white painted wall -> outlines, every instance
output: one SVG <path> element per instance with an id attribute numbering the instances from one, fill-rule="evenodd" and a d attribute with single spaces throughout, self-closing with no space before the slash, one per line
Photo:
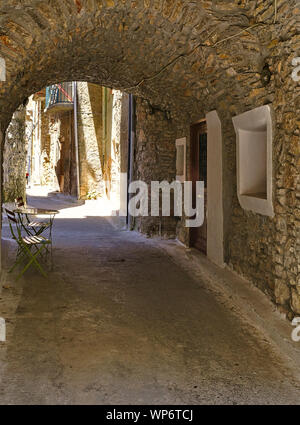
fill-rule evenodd
<path id="1" fill-rule="evenodd" d="M 222 160 L 222 133 L 220 120 L 216 111 L 212 111 L 206 114 L 207 130 L 207 256 L 211 261 L 224 268 L 224 246 L 223 241 L 224 237 L 223 226 L 223 193 Z"/>

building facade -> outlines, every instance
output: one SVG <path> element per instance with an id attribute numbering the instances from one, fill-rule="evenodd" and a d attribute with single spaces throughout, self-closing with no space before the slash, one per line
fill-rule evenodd
<path id="1" fill-rule="evenodd" d="M 299 75 L 298 62 L 300 45 L 299 30 L 299 5 L 296 0 L 218 1 L 197 2 L 181 1 L 93 1 L 78 3 L 53 1 L 53 8 L 32 2 L 32 10 L 14 8 L 14 2 L 9 0 L 3 7 L 4 16 L 10 4 L 10 20 L 2 24 L 6 34 L 1 39 L 1 55 L 6 61 L 6 81 L 0 85 L 0 135 L 3 145 L 6 130 L 16 109 L 28 95 L 55 81 L 88 81 L 134 94 L 136 98 L 135 124 L 128 123 L 132 176 L 148 183 L 152 180 L 174 180 L 176 176 L 176 140 L 185 139 L 185 179 L 194 180 L 197 168 L 193 159 L 197 156 L 198 164 L 207 156 L 207 229 L 201 237 L 206 241 L 205 252 L 209 259 L 222 267 L 227 266 L 253 283 L 269 296 L 289 318 L 300 314 L 300 226 Z M 96 142 L 90 150 L 81 143 L 82 197 L 105 189 L 97 187 L 101 175 L 106 180 L 114 172 L 113 157 L 106 143 L 97 151 Z M 193 244 L 193 238 L 181 219 L 174 217 L 137 217 L 131 225 L 145 233 L 176 237 L 187 246 Z M 98 132 L 89 126 L 84 118 L 79 124 L 79 134 Z M 116 134 L 102 121 L 102 135 Z M 204 120 L 208 128 L 205 137 L 197 127 Z M 95 174 L 93 164 L 102 161 L 103 168 Z M 249 156 L 245 158 L 241 145 L 249 146 Z M 248 113 L 249 126 L 244 123 L 243 113 Z M 57 185 L 65 185 L 66 179 L 59 177 Z M 249 145 L 250 135 L 255 143 Z"/>
<path id="2" fill-rule="evenodd" d="M 4 154 L 4 200 L 12 202 L 19 196 L 25 196 L 27 176 L 29 186 L 42 186 L 47 188 L 51 191 L 55 191 L 82 199 L 96 199 L 103 196 L 110 197 L 110 195 L 119 196 L 120 162 L 120 133 L 122 93 L 118 91 L 85 82 L 54 84 L 29 97 L 27 104 L 16 111 L 7 132 Z M 74 106 L 76 100 L 76 111 Z M 76 99 L 74 94 L 76 89 Z"/>

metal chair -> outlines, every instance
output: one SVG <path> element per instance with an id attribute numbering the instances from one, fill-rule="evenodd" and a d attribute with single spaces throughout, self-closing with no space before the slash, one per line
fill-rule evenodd
<path id="1" fill-rule="evenodd" d="M 22 214 L 18 213 L 19 219 L 21 222 L 24 229 L 28 235 L 29 236 L 37 236 L 41 235 L 44 231 L 48 229 L 49 233 L 48 237 L 51 241 L 52 243 L 52 233 L 51 228 L 52 223 L 50 219 L 50 221 L 45 221 L 31 220 L 28 214 Z M 19 197 L 15 199 L 15 204 L 18 209 L 26 208 L 26 206 L 22 197 Z M 26 222 L 24 222 L 23 217 L 24 215 L 26 219 Z"/>
<path id="2" fill-rule="evenodd" d="M 47 275 L 44 269 L 38 260 L 39 257 L 43 258 L 43 253 L 48 254 L 49 250 L 48 248 L 51 244 L 51 240 L 47 239 L 42 236 L 32 235 L 22 236 L 22 230 L 24 227 L 18 218 L 17 218 L 15 213 L 5 208 L 6 213 L 8 218 L 9 225 L 12 237 L 17 243 L 18 247 L 15 264 L 11 268 L 9 272 L 13 271 L 17 265 L 26 260 L 26 263 L 24 267 L 17 277 L 18 280 L 28 268 L 33 265 L 37 268 L 44 277 L 48 276 Z"/>

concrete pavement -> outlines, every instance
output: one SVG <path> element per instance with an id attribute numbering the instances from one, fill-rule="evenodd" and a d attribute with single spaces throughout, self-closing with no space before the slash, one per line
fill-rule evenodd
<path id="1" fill-rule="evenodd" d="M 61 209 L 54 226 L 54 270 L 46 280 L 31 269 L 18 283 L 10 276 L 6 277 L 0 299 L 0 315 L 7 320 L 8 334 L 7 343 L 0 343 L 0 404 L 7 404 L 128 404 L 241 404 L 300 403 L 300 386 L 293 366 L 263 332 L 248 321 L 246 315 L 235 308 L 234 301 L 216 294 L 209 282 L 206 260 L 200 260 L 200 274 L 195 271 L 194 261 L 186 257 L 186 268 L 180 259 L 188 251 L 174 242 L 162 242 L 148 239 L 136 233 L 121 230 L 116 218 L 97 217 L 92 205 L 82 206 L 54 197 L 32 197 L 29 204 Z M 13 244 L 11 243 L 6 265 L 13 260 Z M 3 237 L 9 237 L 8 228 L 4 222 Z M 224 279 L 230 280 L 231 274 L 226 273 Z M 270 307 L 269 317 L 275 314 Z"/>

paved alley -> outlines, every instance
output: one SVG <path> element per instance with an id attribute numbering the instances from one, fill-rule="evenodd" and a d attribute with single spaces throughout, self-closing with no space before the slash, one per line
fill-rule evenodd
<path id="1" fill-rule="evenodd" d="M 238 317 L 227 304 L 221 303 L 203 280 L 194 279 L 154 241 L 134 232 L 129 232 L 113 224 L 117 219 L 89 215 L 87 208 L 56 197 L 30 197 L 29 204 L 60 209 L 60 213 L 54 223 L 54 270 L 46 280 L 31 269 L 18 283 L 8 274 L 1 295 L 1 315 L 7 320 L 8 336 L 6 344 L 0 342 L 0 404 L 7 404 L 144 404 L 203 404 L 300 403 L 300 388 L 293 373 L 262 335 Z M 6 263 L 13 261 L 13 244 L 8 253 Z M 4 238 L 10 236 L 5 221 L 2 229 Z"/>

